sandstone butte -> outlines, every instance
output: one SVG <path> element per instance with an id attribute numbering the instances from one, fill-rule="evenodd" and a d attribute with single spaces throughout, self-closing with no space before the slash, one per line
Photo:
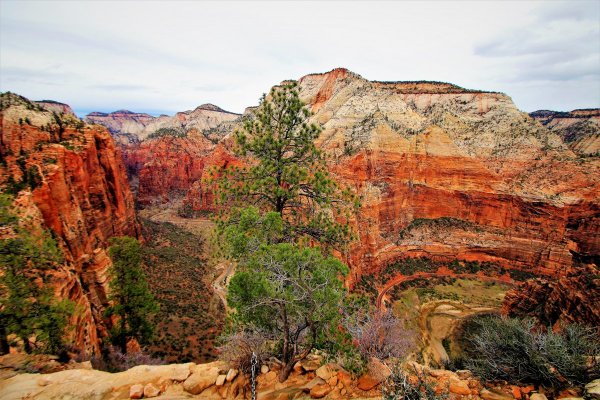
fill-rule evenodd
<path id="1" fill-rule="evenodd" d="M 559 275 L 574 263 L 574 257 L 597 257 L 600 252 L 600 160 L 594 152 L 600 144 L 600 110 L 576 110 L 570 113 L 538 112 L 531 115 L 519 111 L 507 94 L 470 90 L 441 82 L 371 82 L 341 67 L 327 73 L 307 75 L 299 79 L 300 95 L 314 113 L 312 120 L 325 128 L 316 144 L 325 152 L 330 169 L 340 181 L 354 189 L 362 197 L 362 208 L 353 220 L 360 237 L 345 259 L 351 266 L 353 282 L 362 275 L 374 273 L 399 257 L 424 256 L 443 261 L 457 258 L 470 261 L 490 262 L 540 275 Z M 227 119 L 202 132 L 193 131 L 187 137 L 147 139 L 132 145 L 122 145 L 125 162 L 138 188 L 138 201 L 141 206 L 182 196 L 196 210 L 213 208 L 211 194 L 202 179 L 210 165 L 224 166 L 236 161 L 232 151 L 232 133 L 239 124 L 239 120 Z M 127 114 L 117 124 L 128 125 Z"/>
<path id="2" fill-rule="evenodd" d="M 41 183 L 34 188 L 20 191 L 16 197 L 15 204 L 23 222 L 31 229 L 51 229 L 64 254 L 65 263 L 52 273 L 56 297 L 73 299 L 80 311 L 73 316 L 70 324 L 78 327 L 70 332 L 76 347 L 90 354 L 98 354 L 99 336 L 107 334 L 102 314 L 107 302 L 107 269 L 111 262 L 106 250 L 108 239 L 114 236 L 128 235 L 138 237 L 140 232 L 135 212 L 134 200 L 128 182 L 120 151 L 106 128 L 99 126 L 88 126 L 54 103 L 47 110 L 45 102 L 37 105 L 17 95 L 6 93 L 1 95 L 0 119 L 1 123 L 0 142 L 0 186 L 3 192 L 8 189 L 9 177 L 18 182 L 22 179 L 24 170 L 35 169 L 42 178 Z"/>

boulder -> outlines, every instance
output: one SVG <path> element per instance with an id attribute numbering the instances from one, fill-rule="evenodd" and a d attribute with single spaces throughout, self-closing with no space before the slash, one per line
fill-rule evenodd
<path id="1" fill-rule="evenodd" d="M 318 384 L 313 387 L 310 391 L 310 394 L 311 398 L 322 398 L 324 397 L 332 391 L 332 389 L 328 384 L 324 383 L 325 384 Z"/>
<path id="2" fill-rule="evenodd" d="M 143 397 L 144 393 L 144 386 L 140 384 L 135 384 L 130 387 L 129 394 L 129 398 L 132 399 L 140 399 Z"/>
<path id="3" fill-rule="evenodd" d="M 332 376 L 336 375 L 337 371 L 339 368 L 337 365 L 330 363 L 320 367 L 315 371 L 316 375 L 325 381 L 328 381 Z"/>
<path id="4" fill-rule="evenodd" d="M 365 374 L 358 379 L 357 386 L 360 390 L 367 391 L 371 390 L 372 389 L 382 382 L 382 380 L 376 378 L 368 374 Z"/>
<path id="5" fill-rule="evenodd" d="M 596 379 L 585 386 L 585 392 L 587 396 L 588 397 L 592 399 L 600 399 L 600 379 Z"/>
<path id="6" fill-rule="evenodd" d="M 486 389 L 482 389 L 479 394 L 480 397 L 485 400 L 514 400 L 513 396 L 508 395 L 490 391 Z"/>
<path id="7" fill-rule="evenodd" d="M 302 389 L 306 392 L 310 392 L 311 389 L 315 386 L 325 384 L 325 381 L 322 379 L 318 377 L 316 377 L 302 387 Z"/>
<path id="8" fill-rule="evenodd" d="M 143 392 L 144 396 L 144 397 L 149 398 L 155 397 L 159 395 L 161 391 L 154 384 L 150 383 L 149 383 L 144 386 Z"/>
<path id="9" fill-rule="evenodd" d="M 183 385 L 184 390 L 194 395 L 198 394 L 215 383 L 219 375 L 219 367 L 213 367 L 207 370 L 197 370 L 190 376 L 186 379 Z"/>
<path id="10" fill-rule="evenodd" d="M 449 387 L 449 391 L 452 393 L 460 395 L 469 395 L 471 394 L 471 390 L 468 385 L 467 382 L 461 380 L 455 379 L 451 379 L 450 382 Z"/>
<path id="11" fill-rule="evenodd" d="M 238 370 L 236 369 L 230 369 L 227 374 L 226 377 L 226 381 L 229 382 L 233 381 L 238 374 Z"/>
<path id="12" fill-rule="evenodd" d="M 535 393 L 530 396 L 530 400 L 548 400 L 546 396 L 543 394 L 539 393 Z"/>
<path id="13" fill-rule="evenodd" d="M 215 383 L 216 386 L 220 386 L 219 387 L 224 385 L 226 380 L 226 375 L 219 375 L 216 380 Z"/>

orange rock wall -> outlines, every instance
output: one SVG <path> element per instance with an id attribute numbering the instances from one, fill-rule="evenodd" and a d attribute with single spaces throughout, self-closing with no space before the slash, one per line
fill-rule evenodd
<path id="1" fill-rule="evenodd" d="M 121 155 L 108 131 L 101 127 L 86 127 L 78 130 L 70 126 L 61 130 L 55 125 L 48 131 L 38 126 L 18 123 L 1 113 L 2 131 L 0 135 L 1 153 L 6 164 L 0 168 L 0 185 L 6 184 L 9 174 L 19 181 L 21 172 L 17 164 L 18 155 L 25 158 L 27 168 L 37 168 L 43 181 L 36 189 L 20 191 L 15 201 L 21 211 L 33 216 L 36 223 L 54 233 L 65 256 L 65 265 L 53 274 L 56 293 L 58 298 L 69 298 L 77 304 L 78 310 L 71 323 L 79 328 L 72 331 L 75 346 L 89 353 L 98 353 L 100 341 L 107 328 L 102 314 L 107 302 L 107 269 L 111 263 L 106 251 L 110 237 L 126 235 L 138 237 L 140 230 L 136 219 L 133 197 L 130 190 Z"/>

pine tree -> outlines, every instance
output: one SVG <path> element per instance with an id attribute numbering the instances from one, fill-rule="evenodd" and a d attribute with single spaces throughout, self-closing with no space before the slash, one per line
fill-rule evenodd
<path id="1" fill-rule="evenodd" d="M 216 184 L 217 201 L 230 207 L 224 220 L 236 219 L 236 207 L 254 205 L 264 212 L 271 211 L 279 213 L 286 227 L 287 241 L 296 241 L 304 237 L 327 246 L 342 248 L 352 236 L 349 225 L 335 221 L 336 217 L 348 218 L 349 205 L 357 205 L 356 199 L 349 190 L 338 185 L 327 170 L 323 153 L 316 148 L 314 141 L 322 131 L 316 124 L 308 124 L 311 113 L 299 97 L 297 83 L 291 82 L 271 90 L 270 95 L 262 98 L 259 106 L 245 122 L 242 129 L 236 132 L 237 155 L 243 159 L 246 166 L 242 167 L 231 166 L 223 171 L 213 170 L 213 180 Z"/>
<path id="2" fill-rule="evenodd" d="M 68 319 L 74 312 L 74 304 L 68 300 L 58 301 L 55 297 L 52 288 L 44 282 L 50 278 L 50 272 L 62 263 L 62 254 L 56 242 L 47 230 L 35 233 L 20 226 L 18 217 L 12 209 L 12 196 L 0 195 L 0 227 L 4 233 L 3 237 L 0 241 L 0 263 L 2 270 L 0 281 L 0 352 L 7 353 L 9 345 L 7 335 L 14 334 L 22 341 L 24 351 L 28 353 L 33 352 L 30 339 L 35 337 L 36 351 L 47 353 L 58 354 L 64 350 L 64 332 Z"/>
<path id="3" fill-rule="evenodd" d="M 250 208 L 242 212 L 239 223 L 228 228 L 225 236 L 239 262 L 238 270 L 232 278 L 228 287 L 228 305 L 236 311 L 231 316 L 235 329 L 257 329 L 282 345 L 277 357 L 284 363 L 279 376 L 280 381 L 286 380 L 296 362 L 303 360 L 318 343 L 319 339 L 328 332 L 335 332 L 339 326 L 341 309 L 346 292 L 341 279 L 349 272 L 345 265 L 333 257 L 324 257 L 317 248 L 301 248 L 291 243 L 276 243 L 282 232 L 281 216 L 273 211 L 261 217 L 256 209 Z"/>
<path id="4" fill-rule="evenodd" d="M 131 339 L 135 339 L 142 343 L 146 343 L 151 337 L 153 333 L 153 326 L 150 317 L 158 311 L 158 305 L 150 291 L 143 271 L 141 267 L 141 250 L 139 242 L 134 238 L 128 236 L 111 238 L 109 252 L 113 262 L 110 271 L 110 281 L 109 285 L 110 291 L 109 300 L 111 304 L 106 311 L 106 315 L 117 318 L 111 330 L 111 341 L 120 347 L 123 354 L 127 352 L 127 342 Z"/>

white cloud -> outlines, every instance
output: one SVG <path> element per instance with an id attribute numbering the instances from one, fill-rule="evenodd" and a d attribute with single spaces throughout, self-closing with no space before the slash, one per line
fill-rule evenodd
<path id="1" fill-rule="evenodd" d="M 172 1 L 134 2 L 4 1 L 0 3 L 0 89 L 14 91 L 31 98 L 51 98 L 69 103 L 76 109 L 110 111 L 116 109 L 179 111 L 209 102 L 237 112 L 257 102 L 261 94 L 282 80 L 343 66 L 371 80 L 441 80 L 472 88 L 506 91 L 522 109 L 600 107 L 600 45 L 600 8 L 595 1 L 562 3 L 469 1 L 389 2 L 295 1 L 285 2 L 210 2 Z"/>

